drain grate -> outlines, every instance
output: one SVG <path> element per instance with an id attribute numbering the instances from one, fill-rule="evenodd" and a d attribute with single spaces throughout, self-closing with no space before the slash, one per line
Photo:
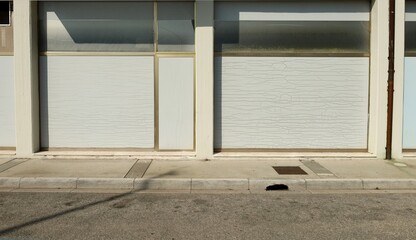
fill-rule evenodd
<path id="1" fill-rule="evenodd" d="M 273 166 L 273 169 L 280 175 L 307 175 L 307 174 L 303 169 L 298 166 Z"/>

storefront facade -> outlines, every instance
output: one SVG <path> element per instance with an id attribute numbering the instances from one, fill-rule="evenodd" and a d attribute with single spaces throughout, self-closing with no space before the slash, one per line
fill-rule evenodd
<path id="1" fill-rule="evenodd" d="M 103 154 L 173 156 L 201 159 L 254 156 L 323 156 L 384 158 L 386 154 L 388 53 L 388 0 L 296 1 L 161 1 L 93 2 L 33 1 L 15 1 L 12 14 L 14 35 L 14 70 L 6 76 L 13 90 L 8 90 L 0 97 L 9 97 L 8 104 L 15 107 L 0 109 L 2 120 L 14 115 L 11 135 L 16 137 L 0 143 L 4 150 L 15 150 L 16 156 L 57 155 L 61 153 L 72 155 L 99 155 Z M 413 112 L 404 110 L 403 131 L 395 125 L 394 131 L 411 132 Z M 403 139 L 403 150 L 412 151 L 412 140 Z M 412 99 L 404 101 L 404 108 L 412 109 Z M 13 69 L 5 63 L 2 68 Z"/>

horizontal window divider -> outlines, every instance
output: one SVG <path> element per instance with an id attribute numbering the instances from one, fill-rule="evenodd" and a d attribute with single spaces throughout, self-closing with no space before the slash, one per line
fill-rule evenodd
<path id="1" fill-rule="evenodd" d="M 107 148 L 97 148 L 93 147 L 89 148 L 87 147 L 83 148 L 57 147 L 42 147 L 41 146 L 40 151 L 70 151 L 78 151 L 83 152 L 81 151 L 111 152 L 117 151 L 118 152 L 192 152 L 196 150 L 194 149 L 167 149 L 147 148 L 120 148 L 116 147 L 112 148 L 111 147 Z"/>
<path id="2" fill-rule="evenodd" d="M 14 56 L 14 53 L 12 52 L 0 52 L 0 56 Z"/>
<path id="3" fill-rule="evenodd" d="M 156 56 L 170 57 L 187 56 L 195 56 L 195 52 L 140 52 L 68 52 L 48 51 L 46 52 L 39 52 L 40 57 L 41 56 Z M 1 56 L 4 53 L 0 53 Z M 13 55 L 13 53 L 10 54 Z"/>
<path id="4" fill-rule="evenodd" d="M 153 52 L 69 52 L 63 51 L 65 52 L 52 51 L 49 51 L 45 52 L 39 52 L 39 56 L 153 56 L 156 54 Z"/>
<path id="5" fill-rule="evenodd" d="M 416 57 L 416 51 L 405 51 L 405 57 Z"/>
<path id="6" fill-rule="evenodd" d="M 368 149 L 351 149 L 325 148 L 320 149 L 318 148 L 215 148 L 214 151 L 215 153 L 224 152 L 295 152 L 293 151 L 300 152 L 351 152 L 363 153 L 368 152 Z"/>
<path id="7" fill-rule="evenodd" d="M 289 52 L 291 53 L 285 52 L 256 52 L 252 51 L 254 52 L 215 52 L 215 56 L 217 57 L 221 56 L 226 57 L 369 57 L 371 53 L 347 53 L 349 52 L 341 53 L 323 53 L 312 52 L 314 53 L 302 52 L 295 53 Z"/>
<path id="8" fill-rule="evenodd" d="M 15 151 L 16 149 L 16 147 L 0 147 L 0 151 Z"/>
<path id="9" fill-rule="evenodd" d="M 157 51 L 156 56 L 163 57 L 172 57 L 189 56 L 193 56 L 191 57 L 195 56 L 195 53 L 193 52 L 158 52 Z"/>

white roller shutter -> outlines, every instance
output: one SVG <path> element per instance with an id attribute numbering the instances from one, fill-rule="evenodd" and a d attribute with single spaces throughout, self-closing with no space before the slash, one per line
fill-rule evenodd
<path id="1" fill-rule="evenodd" d="M 367 149 L 369 89 L 369 38 L 370 2 L 357 0 L 346 1 L 289 1 L 267 2 L 220 2 L 215 4 L 216 34 L 216 51 L 221 53 L 215 59 L 215 149 L 351 149 L 362 150 Z"/>
<path id="2" fill-rule="evenodd" d="M 13 61 L 13 56 L 0 56 L 0 147 L 15 147 L 16 143 L 15 142 L 15 91 L 13 74 L 14 70 Z"/>
<path id="3" fill-rule="evenodd" d="M 154 148 L 154 80 L 153 57 L 119 57 L 109 56 L 103 57 L 81 56 L 49 56 L 40 58 L 41 138 L 41 147 L 56 148 L 62 147 L 78 148 Z"/>

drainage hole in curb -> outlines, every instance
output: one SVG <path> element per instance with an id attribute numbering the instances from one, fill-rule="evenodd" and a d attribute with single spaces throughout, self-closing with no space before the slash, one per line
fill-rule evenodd
<path id="1" fill-rule="evenodd" d="M 266 187 L 266 191 L 274 191 L 285 190 L 289 190 L 289 187 L 287 185 L 283 184 L 273 184 L 275 185 L 270 185 Z"/>

